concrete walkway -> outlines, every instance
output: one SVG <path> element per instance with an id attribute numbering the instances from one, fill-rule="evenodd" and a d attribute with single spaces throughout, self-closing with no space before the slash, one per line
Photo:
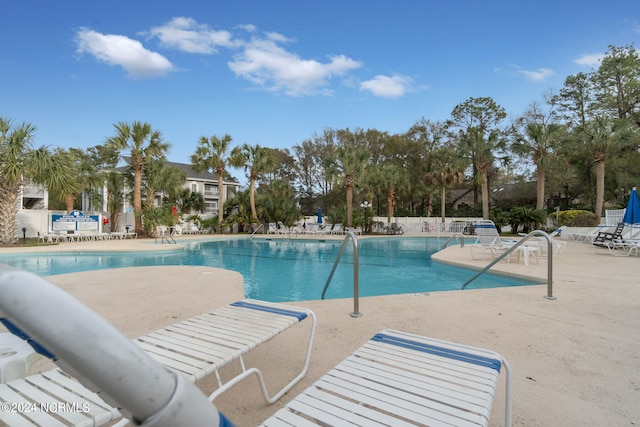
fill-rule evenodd
<path id="1" fill-rule="evenodd" d="M 361 318 L 352 318 L 353 300 L 344 299 L 293 303 L 314 310 L 319 322 L 310 369 L 304 380 L 274 405 L 266 406 L 261 399 L 254 379 L 247 380 L 216 400 L 216 406 L 239 426 L 257 425 L 381 329 L 392 328 L 495 350 L 508 360 L 514 372 L 514 426 L 632 426 L 640 423 L 640 257 L 618 257 L 596 253 L 589 244 L 569 241 L 564 253 L 553 258 L 553 293 L 557 300 L 544 299 L 549 290 L 546 284 L 523 287 L 474 290 L 471 284 L 467 290 L 360 298 Z M 48 279 L 84 300 L 131 337 L 136 336 L 242 298 L 242 279 L 239 274 L 206 267 L 142 267 L 52 276 Z M 302 363 L 302 340 L 307 331 L 302 324 L 251 353 L 248 362 L 263 367 L 268 384 L 283 384 Z M 169 245 L 154 245 L 140 238 L 135 240 L 63 244 L 34 251 L 69 250 L 167 250 Z M 473 261 L 468 244 L 463 248 L 455 244 L 432 257 L 442 262 L 481 268 L 489 263 L 489 259 Z M 541 258 L 539 264 L 499 263 L 491 270 L 533 277 L 546 281 L 547 259 Z M 491 426 L 503 424 L 504 389 L 500 389 L 494 407 Z M 199 384 L 205 392 L 214 388 L 214 382 L 207 379 Z M 35 369 L 47 368 L 43 361 Z"/>

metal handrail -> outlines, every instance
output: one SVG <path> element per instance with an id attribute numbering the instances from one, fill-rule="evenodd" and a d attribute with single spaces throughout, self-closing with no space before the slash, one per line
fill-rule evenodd
<path id="1" fill-rule="evenodd" d="M 442 249 L 446 248 L 449 242 L 455 238 L 459 238 L 461 243 L 461 247 L 464 247 L 464 236 L 462 233 L 458 232 L 455 233 L 447 239 L 447 240 L 443 245 L 441 249 Z"/>
<path id="2" fill-rule="evenodd" d="M 333 267 L 323 290 L 321 297 L 323 301 L 325 298 L 325 294 L 334 274 L 336 269 L 350 238 L 353 243 L 354 253 L 353 252 L 354 275 L 354 311 L 349 315 L 352 317 L 360 317 L 363 315 L 359 311 L 359 285 L 358 248 L 357 238 L 354 232 L 350 231 L 346 231 L 346 235 L 335 261 Z"/>
<path id="3" fill-rule="evenodd" d="M 557 298 L 553 296 L 552 288 L 553 264 L 553 245 L 552 238 L 545 232 L 541 230 L 534 230 L 524 237 L 513 246 L 496 258 L 488 265 L 463 284 L 461 289 L 464 290 L 466 286 L 488 270 L 493 266 L 509 255 L 520 246 L 532 237 L 537 235 L 542 236 L 547 240 L 548 249 L 547 273 L 547 280 L 548 284 L 547 289 L 547 295 L 543 297 L 550 300 L 554 300 Z"/>
<path id="4" fill-rule="evenodd" d="M 251 237 L 253 237 L 253 235 L 257 233 L 257 231 L 261 229 L 262 227 L 263 229 L 264 224 L 262 223 L 261 222 L 251 234 Z"/>

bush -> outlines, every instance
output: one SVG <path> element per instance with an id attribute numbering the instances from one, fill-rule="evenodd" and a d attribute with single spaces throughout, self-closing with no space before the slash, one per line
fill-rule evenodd
<path id="1" fill-rule="evenodd" d="M 600 222 L 600 218 L 592 212 L 584 210 L 568 210 L 559 212 L 559 226 L 565 225 L 569 227 L 593 227 L 597 226 Z"/>

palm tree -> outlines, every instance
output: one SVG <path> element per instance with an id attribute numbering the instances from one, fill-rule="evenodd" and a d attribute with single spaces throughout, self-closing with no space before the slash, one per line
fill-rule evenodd
<path id="1" fill-rule="evenodd" d="M 394 215 L 394 206 L 397 195 L 397 188 L 408 182 L 407 177 L 403 170 L 395 164 L 390 162 L 386 162 L 380 164 L 377 168 L 374 179 L 381 190 L 385 192 L 387 203 L 387 219 L 389 224 Z"/>
<path id="2" fill-rule="evenodd" d="M 145 209 L 150 209 L 154 207 L 155 196 L 157 192 L 160 192 L 168 194 L 169 199 L 174 199 L 176 195 L 181 191 L 186 180 L 186 174 L 181 170 L 173 166 L 168 165 L 162 160 L 153 159 L 147 163 L 143 172 L 144 182 L 143 186 L 146 196 L 145 205 Z"/>
<path id="3" fill-rule="evenodd" d="M 591 153 L 593 162 L 596 166 L 596 199 L 594 213 L 601 218 L 604 202 L 605 180 L 605 163 L 613 147 L 617 145 L 621 147 L 634 144 L 637 140 L 637 128 L 634 126 L 630 126 L 630 120 L 613 120 L 603 116 L 598 116 L 584 125 L 578 128 L 578 137 L 581 141 Z"/>
<path id="4" fill-rule="evenodd" d="M 452 147 L 438 147 L 430 154 L 430 170 L 425 176 L 426 185 L 435 184 L 440 188 L 441 198 L 441 222 L 445 224 L 446 208 L 446 188 L 451 184 L 463 182 L 465 176 L 463 171 L 467 168 L 462 158 L 458 155 Z"/>
<path id="5" fill-rule="evenodd" d="M 353 189 L 362 176 L 366 168 L 369 157 L 369 153 L 365 148 L 362 141 L 357 140 L 357 133 L 352 133 L 347 130 L 343 131 L 339 131 L 339 142 L 336 151 L 336 157 L 334 160 L 332 170 L 341 177 L 343 186 L 346 190 L 347 218 L 347 226 L 352 228 L 353 220 Z"/>
<path id="6" fill-rule="evenodd" d="M 55 162 L 50 152 L 44 147 L 34 149 L 31 144 L 36 129 L 32 124 L 24 123 L 15 127 L 9 119 L 0 118 L 0 244 L 13 244 L 17 239 L 16 235 L 17 223 L 16 219 L 18 200 L 24 180 L 29 179 L 35 183 L 41 184 L 54 191 L 66 186 L 71 177 L 71 173 L 65 166 Z"/>
<path id="7" fill-rule="evenodd" d="M 226 166 L 230 164 L 227 156 L 227 152 L 232 139 L 227 133 L 221 139 L 214 135 L 209 138 L 203 136 L 200 138 L 198 146 L 195 153 L 191 156 L 191 160 L 194 170 L 199 172 L 205 170 L 213 170 L 217 176 L 218 182 L 218 188 L 220 196 L 218 212 L 219 221 L 223 220 L 225 197 L 225 193 L 223 185 L 223 180 L 225 173 Z"/>
<path id="8" fill-rule="evenodd" d="M 111 171 L 106 173 L 107 204 L 107 211 L 109 212 L 111 220 L 111 231 L 117 231 L 119 224 L 119 215 L 122 209 L 122 206 L 125 198 L 123 190 L 125 181 L 125 178 L 121 172 Z"/>
<path id="9" fill-rule="evenodd" d="M 108 139 L 107 144 L 110 147 L 118 151 L 129 150 L 131 159 L 131 166 L 134 176 L 133 202 L 135 217 L 135 231 L 139 234 L 144 234 L 144 230 L 142 224 L 142 199 L 141 195 L 142 183 L 142 174 L 146 163 L 152 159 L 164 159 L 166 152 L 170 149 L 170 144 L 163 141 L 161 133 L 157 130 L 153 130 L 149 124 L 136 121 L 131 124 L 120 122 L 114 126 L 116 130 L 116 135 Z"/>
<path id="10" fill-rule="evenodd" d="M 234 167 L 243 167 L 250 182 L 249 192 L 251 209 L 251 218 L 254 223 L 259 221 L 257 214 L 255 200 L 255 183 L 264 173 L 272 168 L 273 164 L 271 156 L 269 154 L 269 149 L 258 145 L 250 146 L 246 144 L 234 148 L 231 152 L 229 160 L 230 165 Z"/>
<path id="11" fill-rule="evenodd" d="M 100 169 L 98 163 L 99 160 L 94 158 L 82 150 L 73 148 L 65 149 L 57 148 L 53 153 L 53 161 L 61 167 L 63 167 L 69 172 L 70 178 L 64 185 L 55 191 L 59 197 L 65 204 L 67 212 L 71 212 L 74 208 L 74 204 L 76 199 L 81 193 L 90 194 L 92 187 L 99 186 L 103 183 L 103 178 L 100 173 Z"/>
<path id="12" fill-rule="evenodd" d="M 515 154 L 530 158 L 535 166 L 536 170 L 536 178 L 537 192 L 536 209 L 543 209 L 545 202 L 545 175 L 547 163 L 550 161 L 555 149 L 559 144 L 565 133 L 565 127 L 558 123 L 550 122 L 551 115 L 545 117 L 535 103 L 524 116 L 518 120 L 517 124 L 521 129 L 515 131 L 513 141 L 510 148 Z"/>

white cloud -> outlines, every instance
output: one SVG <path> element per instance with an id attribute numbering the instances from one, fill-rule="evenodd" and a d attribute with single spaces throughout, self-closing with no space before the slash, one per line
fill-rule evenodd
<path id="1" fill-rule="evenodd" d="M 604 53 L 593 53 L 591 54 L 584 54 L 575 59 L 574 62 L 580 65 L 588 66 L 593 67 L 599 66 L 599 65 L 604 57 Z"/>
<path id="2" fill-rule="evenodd" d="M 413 79 L 407 76 L 399 75 L 390 76 L 378 75 L 371 80 L 365 81 L 360 84 L 360 89 L 369 91 L 375 96 L 387 98 L 397 98 L 404 95 L 411 90 L 413 83 Z"/>
<path id="3" fill-rule="evenodd" d="M 98 60 L 113 66 L 119 66 L 126 70 L 131 77 L 151 77 L 162 76 L 174 69 L 172 63 L 160 54 L 145 49 L 141 43 L 125 36 L 104 34 L 85 28 L 81 28 L 76 35 L 77 52 L 81 54 L 88 53 Z"/>
<path id="4" fill-rule="evenodd" d="M 528 79 L 535 82 L 540 82 L 544 81 L 549 77 L 555 74 L 551 69 L 541 68 L 535 71 L 519 70 L 518 69 L 518 73 L 523 74 Z"/>
<path id="5" fill-rule="evenodd" d="M 329 90 L 325 89 L 330 78 L 346 74 L 349 71 L 361 67 L 361 63 L 342 55 L 330 57 L 328 62 L 324 63 L 311 59 L 303 59 L 281 47 L 278 43 L 284 43 L 291 40 L 277 33 L 268 33 L 266 38 L 261 39 L 255 38 L 245 45 L 242 51 L 236 55 L 228 65 L 235 74 L 267 90 L 276 91 L 281 91 L 291 96 L 311 95 L 319 93 L 330 94 Z"/>
<path id="6" fill-rule="evenodd" d="M 193 18 L 179 17 L 175 17 L 165 25 L 152 28 L 148 34 L 152 37 L 157 37 L 164 47 L 172 48 L 191 53 L 204 54 L 209 54 L 217 52 L 218 47 L 234 48 L 238 46 L 239 42 L 232 40 L 232 34 L 228 31 L 216 31 L 212 30 L 206 25 L 197 23 Z"/>

